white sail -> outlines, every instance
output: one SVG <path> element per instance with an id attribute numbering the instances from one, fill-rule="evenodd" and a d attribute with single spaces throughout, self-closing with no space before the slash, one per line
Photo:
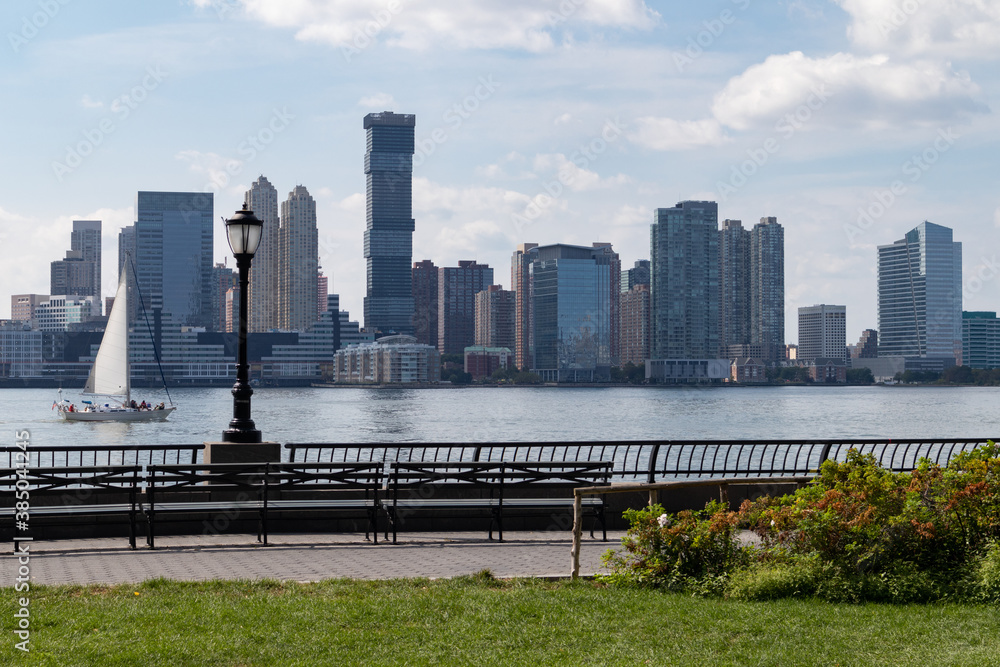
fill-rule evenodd
<path id="1" fill-rule="evenodd" d="M 130 387 L 130 376 L 128 339 L 127 264 L 121 273 L 121 278 L 103 338 L 83 393 L 106 395 L 123 396 L 128 400 Z"/>

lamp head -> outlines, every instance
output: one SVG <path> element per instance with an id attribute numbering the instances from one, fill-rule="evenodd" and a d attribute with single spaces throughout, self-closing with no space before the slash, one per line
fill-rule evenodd
<path id="1" fill-rule="evenodd" d="M 244 203 L 243 209 L 236 212 L 233 217 L 225 221 L 229 244 L 234 256 L 247 255 L 251 257 L 255 254 L 261 241 L 263 224 Z"/>

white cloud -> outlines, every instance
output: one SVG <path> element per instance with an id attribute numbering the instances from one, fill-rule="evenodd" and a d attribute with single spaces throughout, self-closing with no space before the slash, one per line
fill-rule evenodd
<path id="1" fill-rule="evenodd" d="M 560 183 L 573 191 L 578 192 L 610 187 L 628 182 L 628 178 L 623 174 L 603 179 L 595 172 L 581 167 L 569 159 L 562 153 L 554 154 L 540 154 L 535 157 L 534 164 L 534 171 L 549 174 L 554 172 Z"/>
<path id="2" fill-rule="evenodd" d="M 993 0 L 834 0 L 853 18 L 847 34 L 856 45 L 876 51 L 886 51 L 913 56 L 938 56 L 944 58 L 997 59 L 1000 55 L 1000 4 Z"/>
<path id="3" fill-rule="evenodd" d="M 206 192 L 224 190 L 238 193 L 241 197 L 246 190 L 246 186 L 234 183 L 232 177 L 242 172 L 244 161 L 210 152 L 202 152 L 195 150 L 184 150 L 176 153 L 175 158 L 188 163 L 189 170 L 205 178 L 205 184 L 200 190 Z"/>
<path id="4" fill-rule="evenodd" d="M 798 51 L 787 54 L 771 56 L 732 79 L 715 97 L 712 107 L 713 117 L 726 127 L 741 130 L 760 125 L 774 125 L 786 114 L 802 111 L 816 127 L 843 126 L 883 127 L 900 124 L 949 122 L 988 109 L 983 102 L 980 88 L 965 75 L 953 72 L 948 65 L 932 62 L 894 63 L 885 55 L 862 57 L 841 53 L 822 58 L 811 58 Z"/>
<path id="5" fill-rule="evenodd" d="M 569 123 L 573 120 L 573 116 L 568 113 L 564 113 L 556 118 L 554 121 L 554 125 L 561 125 Z"/>
<path id="6" fill-rule="evenodd" d="M 81 106 L 88 109 L 100 109 L 104 107 L 104 103 L 98 100 L 93 100 L 89 94 L 85 94 L 80 102 Z"/>
<path id="7" fill-rule="evenodd" d="M 659 15 L 647 7 L 643 0 L 481 0 L 474 2 L 463 0 L 358 0 L 335 2 L 324 0 L 243 0 L 248 16 L 274 26 L 297 29 L 296 39 L 322 41 L 338 47 L 362 50 L 374 41 L 384 38 L 390 45 L 420 50 L 438 46 L 466 49 L 516 49 L 538 52 L 554 47 L 553 33 L 562 28 L 582 24 L 596 27 L 647 29 L 658 23 Z M 209 0 L 196 1 L 210 4 Z"/>
<path id="8" fill-rule="evenodd" d="M 381 110 L 395 110 L 398 106 L 392 95 L 387 93 L 378 93 L 371 96 L 363 97 L 359 100 L 358 105 L 365 108 Z"/>
<path id="9" fill-rule="evenodd" d="M 679 121 L 669 118 L 643 117 L 636 120 L 638 129 L 628 135 L 629 140 L 636 144 L 657 150 L 684 150 L 707 146 L 721 145 L 729 140 L 719 122 L 714 119 L 706 119 L 695 121 Z"/>
<path id="10" fill-rule="evenodd" d="M 615 227 L 631 227 L 638 226 L 647 227 L 652 220 L 652 210 L 643 206 L 634 206 L 626 204 L 617 209 L 611 224 Z"/>
<path id="11" fill-rule="evenodd" d="M 362 193 L 355 193 L 343 199 L 336 206 L 345 211 L 357 213 L 364 213 L 366 206 L 366 196 Z"/>

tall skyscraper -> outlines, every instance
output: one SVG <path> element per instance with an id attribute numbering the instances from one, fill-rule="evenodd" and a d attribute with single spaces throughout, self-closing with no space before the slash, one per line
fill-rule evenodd
<path id="1" fill-rule="evenodd" d="M 252 332 L 263 332 L 278 328 L 280 316 L 278 283 L 280 250 L 279 245 L 279 210 L 277 190 L 262 174 L 254 182 L 245 194 L 244 201 L 247 206 L 263 223 L 261 241 L 250 270 L 248 300 L 248 330 Z"/>
<path id="2" fill-rule="evenodd" d="M 532 341 L 530 283 L 530 274 L 529 270 L 532 259 L 531 251 L 539 246 L 536 242 L 519 244 L 512 257 L 511 274 L 511 288 L 515 295 L 515 364 L 519 370 L 529 370 L 533 362 Z"/>
<path id="3" fill-rule="evenodd" d="M 874 329 L 867 329 L 863 331 L 855 348 L 856 352 L 856 358 L 865 359 L 878 357 L 878 332 Z"/>
<path id="4" fill-rule="evenodd" d="M 651 285 L 653 345 L 652 354 L 653 359 L 714 359 L 719 352 L 719 244 L 717 203 L 707 201 L 682 201 L 672 208 L 657 208 L 651 230 Z"/>
<path id="5" fill-rule="evenodd" d="M 318 237 L 315 201 L 304 186 L 298 185 L 289 194 L 288 198 L 281 203 L 281 215 L 279 231 L 279 274 L 278 278 L 279 304 L 279 327 L 286 330 L 305 331 L 317 321 L 318 255 Z"/>
<path id="6" fill-rule="evenodd" d="M 529 251 L 531 259 L 529 273 L 532 316 L 534 369 L 545 381 L 568 382 L 590 382 L 610 379 L 610 368 L 617 363 L 621 267 L 619 257 L 608 243 L 595 243 L 592 248 L 560 244 L 534 248 Z"/>
<path id="7" fill-rule="evenodd" d="M 719 231 L 720 301 L 719 311 L 720 317 L 719 335 L 721 349 L 718 356 L 726 357 L 728 353 L 724 351 L 731 345 L 745 345 L 751 343 L 751 309 L 750 305 L 751 265 L 751 233 L 744 229 L 740 220 L 732 220 L 726 219 Z"/>
<path id="8" fill-rule="evenodd" d="M 649 285 L 650 279 L 650 261 L 645 259 L 635 260 L 633 268 L 622 270 L 621 285 L 621 290 L 623 294 L 627 292 L 637 285 Z"/>
<path id="9" fill-rule="evenodd" d="M 764 360 L 775 361 L 783 359 L 785 355 L 784 239 L 783 228 L 774 217 L 762 217 L 750 234 L 750 342 L 760 346 Z"/>
<path id="10" fill-rule="evenodd" d="M 412 240 L 415 222 L 412 216 L 412 158 L 414 149 L 415 115 L 386 112 L 366 114 L 363 124 L 367 134 L 365 164 L 367 199 L 367 226 L 364 236 L 364 253 L 367 264 L 367 295 L 364 300 L 364 316 L 366 329 L 389 333 L 412 334 L 414 307 L 411 282 Z"/>
<path id="11" fill-rule="evenodd" d="M 71 235 L 71 250 L 80 252 L 83 259 L 92 263 L 94 273 L 92 282 L 93 290 L 92 295 L 100 299 L 101 295 L 102 247 L 102 220 L 74 220 Z"/>
<path id="12" fill-rule="evenodd" d="M 636 365 L 642 365 L 646 359 L 650 359 L 651 339 L 651 305 L 649 284 L 635 284 L 629 291 L 621 293 L 620 360 L 621 364 L 632 363 Z"/>
<path id="13" fill-rule="evenodd" d="M 799 338 L 797 356 L 798 360 L 814 360 L 818 358 L 846 360 L 847 356 L 846 339 L 846 306 L 822 304 L 798 308 L 798 318 Z"/>
<path id="14" fill-rule="evenodd" d="M 414 333 L 418 343 L 437 347 L 438 341 L 438 269 L 431 260 L 425 260 L 413 264 L 412 273 L 412 292 L 414 303 L 414 312 L 412 321 Z"/>
<path id="15" fill-rule="evenodd" d="M 487 265 L 470 260 L 461 260 L 458 267 L 442 267 L 438 269 L 438 349 L 441 354 L 463 354 L 465 347 L 475 344 L 475 294 L 486 289 L 493 283 L 493 269 Z"/>
<path id="16" fill-rule="evenodd" d="M 507 348 L 513 351 L 515 344 L 515 308 L 516 300 L 514 291 L 503 290 L 501 285 L 490 285 L 485 290 L 478 292 L 475 296 L 475 345 L 491 348 Z"/>
<path id="17" fill-rule="evenodd" d="M 953 240 L 953 231 L 949 228 L 924 221 L 893 244 L 878 247 L 878 303 L 879 357 L 893 356 L 960 359 L 962 348 L 962 244 Z"/>
<path id="18" fill-rule="evenodd" d="M 117 278 L 120 282 L 122 269 L 129 258 L 134 263 L 137 251 L 136 246 L 136 224 L 120 228 L 118 239 Z M 128 301 L 128 320 L 131 322 L 135 321 L 138 306 L 137 300 L 134 296 L 134 287 L 130 282 L 127 287 L 130 297 Z M 113 304 L 114 297 L 109 297 L 105 304 L 105 313 L 109 315 L 111 311 L 107 301 Z"/>
<path id="19" fill-rule="evenodd" d="M 232 331 L 227 325 L 228 310 L 227 293 L 235 287 L 237 291 L 236 304 L 236 316 L 238 320 L 239 301 L 238 294 L 239 280 L 238 273 L 232 269 L 227 267 L 225 263 L 216 263 L 213 268 L 213 308 L 215 320 L 212 328 L 216 331 Z"/>
<path id="20" fill-rule="evenodd" d="M 329 281 L 327 275 L 326 277 L 320 269 L 317 278 L 317 320 L 323 313 L 327 312 L 329 305 L 328 301 L 329 287 Z"/>
<path id="21" fill-rule="evenodd" d="M 134 262 L 138 285 L 146 308 L 152 312 L 160 311 L 164 316 L 170 316 L 175 325 L 212 328 L 215 320 L 213 310 L 213 193 L 157 192 L 140 191 L 137 195 Z"/>
<path id="22" fill-rule="evenodd" d="M 52 262 L 50 272 L 50 294 L 55 295 L 95 296 L 100 309 L 101 271 L 101 221 L 73 221 L 73 229 L 71 233 L 71 249 L 67 251 L 64 259 Z"/>

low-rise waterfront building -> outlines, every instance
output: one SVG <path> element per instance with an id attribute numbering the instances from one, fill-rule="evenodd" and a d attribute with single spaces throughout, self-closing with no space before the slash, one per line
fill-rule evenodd
<path id="1" fill-rule="evenodd" d="M 464 371 L 472 376 L 472 380 L 476 381 L 491 377 L 496 370 L 510 368 L 513 360 L 513 351 L 507 347 L 470 346 L 464 349 Z"/>
<path id="2" fill-rule="evenodd" d="M 646 380 L 651 383 L 672 384 L 699 383 L 718 383 L 731 377 L 731 360 L 723 359 L 659 359 L 657 360 L 646 360 Z"/>
<path id="3" fill-rule="evenodd" d="M 429 383 L 438 382 L 440 378 L 440 353 L 434 347 L 416 342 L 416 337 L 401 334 L 382 337 L 373 342 L 348 347 L 337 351 L 334 366 L 334 380 L 339 383 L 354 384 L 372 384 Z"/>
<path id="4" fill-rule="evenodd" d="M 9 378 L 40 377 L 42 373 L 43 361 L 43 332 L 31 329 L 30 325 L 19 321 L 3 320 L 0 324 L 0 377 Z"/>
<path id="5" fill-rule="evenodd" d="M 730 378 L 732 382 L 743 384 L 750 383 L 761 383 L 767 381 L 766 374 L 766 365 L 758 359 L 751 357 L 737 357 L 732 361 Z"/>
<path id="6" fill-rule="evenodd" d="M 987 369 L 1000 368 L 1000 322 L 995 311 L 962 311 L 962 330 L 963 346 L 962 361 L 963 365 L 978 369 Z"/>

